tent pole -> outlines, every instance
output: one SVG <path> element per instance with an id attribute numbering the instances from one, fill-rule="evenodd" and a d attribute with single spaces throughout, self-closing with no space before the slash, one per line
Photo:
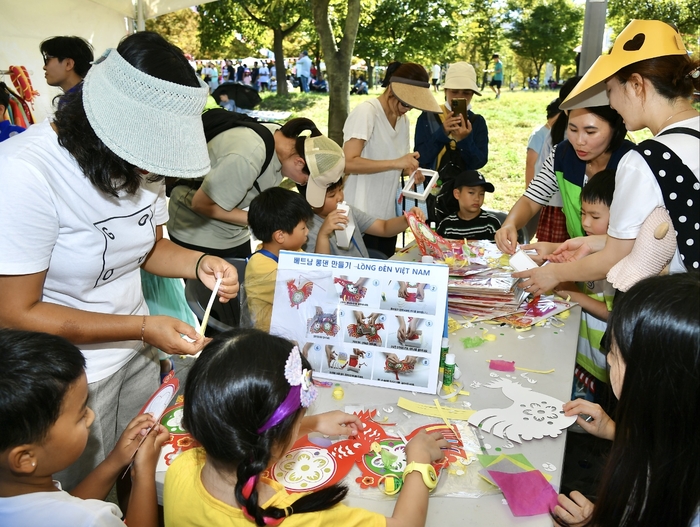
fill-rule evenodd
<path id="1" fill-rule="evenodd" d="M 137 0 L 137 31 L 145 31 L 145 24 L 143 8 L 143 0 Z"/>

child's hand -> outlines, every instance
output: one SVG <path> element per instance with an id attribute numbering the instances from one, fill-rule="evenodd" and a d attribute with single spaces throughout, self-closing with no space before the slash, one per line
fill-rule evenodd
<path id="1" fill-rule="evenodd" d="M 328 436 L 356 436 L 364 426 L 359 418 L 355 415 L 337 410 L 320 414 L 305 417 L 304 427 Z"/>
<path id="2" fill-rule="evenodd" d="M 410 440 L 405 449 L 407 462 L 430 463 L 441 459 L 445 456 L 440 448 L 447 448 L 449 445 L 446 439 L 439 433 L 433 433 L 429 434 L 422 430 Z"/>
<path id="3" fill-rule="evenodd" d="M 322 236 L 330 237 L 335 230 L 343 230 L 349 222 L 346 212 L 342 210 L 337 209 L 330 212 L 319 229 L 319 236 L 324 235 Z"/>
<path id="4" fill-rule="evenodd" d="M 558 504 L 554 509 L 554 514 L 559 518 L 565 521 L 567 525 L 574 527 L 581 524 L 590 517 L 593 511 L 593 504 L 587 498 L 577 491 L 572 491 L 569 498 L 563 494 L 559 494 L 558 499 Z"/>
<path id="5" fill-rule="evenodd" d="M 117 442 L 114 448 L 108 457 L 115 463 L 122 467 L 126 466 L 130 463 L 139 444 L 146 434 L 148 429 L 156 425 L 155 420 L 151 414 L 141 414 L 135 418 L 129 423 Z"/>
<path id="6" fill-rule="evenodd" d="M 421 222 L 425 223 L 426 219 L 424 212 L 419 208 L 417 207 L 412 207 L 409 212 L 413 213 Z"/>
<path id="7" fill-rule="evenodd" d="M 154 477 L 156 465 L 160 454 L 162 445 L 169 439 L 170 435 L 169 431 L 163 426 L 159 424 L 153 427 L 148 434 L 136 453 L 131 473 L 132 479 L 138 476 L 149 477 Z"/>
<path id="8" fill-rule="evenodd" d="M 582 428 L 594 436 L 610 440 L 614 440 L 615 430 L 615 423 L 602 408 L 600 405 L 581 399 L 575 399 L 564 404 L 563 407 L 566 416 L 571 416 L 578 415 L 577 422 Z M 586 421 L 580 414 L 590 416 L 590 420 Z"/>

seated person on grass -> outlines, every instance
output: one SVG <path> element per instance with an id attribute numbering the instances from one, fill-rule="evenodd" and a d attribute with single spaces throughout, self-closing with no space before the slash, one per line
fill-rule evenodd
<path id="1" fill-rule="evenodd" d="M 606 330 L 608 317 L 612 307 L 615 290 L 606 279 L 596 281 L 559 284 L 555 289 L 561 297 L 578 303 L 583 309 L 578 341 L 573 395 L 571 399 L 582 398 L 602 405 L 607 408 L 607 399 L 609 378 L 605 354 L 601 350 L 601 340 Z M 607 169 L 592 176 L 581 192 L 581 222 L 586 235 L 606 235 L 608 228 L 611 205 L 615 188 L 615 171 Z"/>
<path id="2" fill-rule="evenodd" d="M 111 453 L 69 495 L 52 476 L 75 462 L 85 450 L 88 440 L 88 430 L 96 415 L 88 406 L 88 389 L 84 358 L 80 350 L 62 337 L 47 334 L 13 330 L 0 330 L 0 473 L 0 526 L 75 526 L 124 527 L 122 513 L 117 505 L 103 501 L 117 480 L 134 460 L 131 472 L 132 490 L 125 519 L 129 526 L 157 527 L 158 519 L 155 479 L 155 469 L 162 445 L 169 435 L 166 429 L 155 422 L 150 414 L 139 415 L 130 422 Z"/>
<path id="3" fill-rule="evenodd" d="M 298 193 L 279 187 L 273 187 L 265 190 L 252 200 L 248 213 L 248 223 L 253 235 L 262 242 L 262 247 L 252 255 L 247 264 L 244 284 L 250 313 L 255 327 L 269 333 L 277 272 L 278 259 L 280 250 L 301 251 L 307 240 L 308 229 L 307 222 L 311 220 L 313 213 L 311 207 L 304 197 Z"/>
<path id="4" fill-rule="evenodd" d="M 453 195 L 459 204 L 459 210 L 443 219 L 437 229 L 437 233 L 447 239 L 494 240 L 496 231 L 501 227 L 500 220 L 492 213 L 481 208 L 484 202 L 485 192 L 493 193 L 495 189 L 493 185 L 485 180 L 484 176 L 479 171 L 473 170 L 467 170 L 455 177 Z"/>
<path id="5" fill-rule="evenodd" d="M 326 188 L 325 201 L 321 207 L 312 207 L 313 216 L 309 224 L 308 241 L 305 246 L 306 252 L 346 256 L 363 257 L 368 259 L 369 255 L 362 236 L 366 233 L 380 237 L 394 237 L 408 228 L 408 223 L 405 216 L 400 216 L 386 220 L 376 218 L 354 207 L 350 206 L 355 225 L 355 230 L 349 248 L 342 248 L 338 246 L 335 235 L 335 231 L 344 229 L 349 220 L 345 211 L 337 210 L 337 205 L 344 201 L 344 176 Z M 425 221 L 425 214 L 415 206 L 410 212 L 414 213 L 421 221 Z M 298 186 L 299 192 L 305 194 L 305 187 Z"/>

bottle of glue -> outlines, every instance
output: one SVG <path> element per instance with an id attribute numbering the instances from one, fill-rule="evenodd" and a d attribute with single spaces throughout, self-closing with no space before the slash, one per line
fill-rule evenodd
<path id="1" fill-rule="evenodd" d="M 455 354 L 448 353 L 445 358 L 444 372 L 443 379 L 443 387 L 448 387 L 453 384 L 455 368 Z"/>

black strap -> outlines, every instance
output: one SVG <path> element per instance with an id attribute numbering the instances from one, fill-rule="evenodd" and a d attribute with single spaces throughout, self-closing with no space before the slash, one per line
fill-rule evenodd
<path id="1" fill-rule="evenodd" d="M 258 182 L 259 177 L 265 172 L 269 165 L 275 152 L 275 143 L 273 133 L 265 126 L 253 118 L 246 115 L 217 108 L 205 112 L 202 116 L 202 120 L 204 128 L 206 141 L 208 142 L 221 133 L 230 129 L 240 127 L 248 128 L 254 131 L 264 142 L 266 149 L 266 158 L 253 184 L 259 194 L 261 191 Z M 201 187 L 201 180 L 199 184 Z"/>
<path id="2" fill-rule="evenodd" d="M 685 267 L 689 270 L 698 270 L 700 266 L 700 183 L 695 175 L 687 165 L 668 147 L 662 143 L 653 139 L 649 139 L 634 147 L 648 165 L 654 175 L 661 190 L 665 204 L 673 221 L 673 225 L 677 234 L 677 245 Z M 694 130 L 686 128 L 674 128 L 658 135 L 667 135 L 678 133 L 690 135 L 700 139 L 700 133 Z"/>

